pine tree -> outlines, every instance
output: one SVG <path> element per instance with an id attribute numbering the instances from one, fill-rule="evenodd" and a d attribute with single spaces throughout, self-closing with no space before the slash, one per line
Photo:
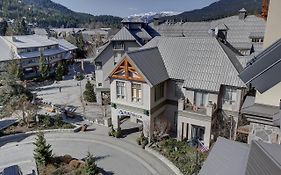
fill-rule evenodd
<path id="1" fill-rule="evenodd" d="M 49 71 L 48 69 L 48 65 L 46 65 L 44 55 L 43 57 L 43 53 L 41 53 L 39 60 L 39 72 L 41 76 L 41 77 L 44 81 L 48 76 Z"/>
<path id="2" fill-rule="evenodd" d="M 87 154 L 87 158 L 86 156 L 85 161 L 84 174 L 87 175 L 97 175 L 98 173 L 97 165 L 96 165 L 94 156 L 89 152 Z"/>
<path id="3" fill-rule="evenodd" d="M 62 77 L 64 73 L 64 68 L 62 64 L 63 63 L 59 63 L 56 69 L 55 73 L 55 77 L 57 81 L 61 81 L 62 79 Z"/>
<path id="4" fill-rule="evenodd" d="M 96 94 L 95 94 L 93 85 L 91 84 L 89 80 L 88 80 L 85 86 L 85 90 L 83 94 L 84 95 L 84 99 L 89 102 L 96 102 Z"/>
<path id="5" fill-rule="evenodd" d="M 34 157 L 36 161 L 39 165 L 43 165 L 44 166 L 50 162 L 53 156 L 52 153 L 51 145 L 46 143 L 46 140 L 43 133 L 41 132 L 37 134 L 37 136 L 36 140 L 33 144 L 36 146 L 34 150 Z"/>

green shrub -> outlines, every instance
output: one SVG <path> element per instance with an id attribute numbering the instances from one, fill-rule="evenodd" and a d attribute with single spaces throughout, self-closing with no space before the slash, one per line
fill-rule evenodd
<path id="1" fill-rule="evenodd" d="M 115 132 L 116 132 L 112 125 L 111 125 L 110 129 L 108 133 L 109 136 L 111 136 L 115 137 Z"/>
<path id="2" fill-rule="evenodd" d="M 76 77 L 77 82 L 78 81 L 82 81 L 85 77 L 83 73 L 78 73 Z"/>
<path id="3" fill-rule="evenodd" d="M 93 85 L 91 84 L 89 80 L 88 80 L 85 86 L 85 91 L 83 93 L 84 99 L 89 102 L 96 102 L 96 94 L 95 94 Z"/>
<path id="4" fill-rule="evenodd" d="M 54 116 L 54 125 L 58 127 L 62 127 L 64 124 L 63 119 L 61 115 L 58 115 Z"/>
<path id="5" fill-rule="evenodd" d="M 115 137 L 117 138 L 121 138 L 122 136 L 122 131 L 120 127 L 119 127 L 115 133 Z"/>

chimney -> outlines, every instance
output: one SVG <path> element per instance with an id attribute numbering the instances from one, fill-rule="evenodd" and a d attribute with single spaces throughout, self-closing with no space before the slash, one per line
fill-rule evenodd
<path id="1" fill-rule="evenodd" d="M 239 15 L 238 15 L 240 20 L 244 20 L 246 18 L 247 14 L 247 12 L 245 8 L 241 8 L 243 9 L 239 10 Z"/>
<path id="2" fill-rule="evenodd" d="M 268 11 L 269 5 L 268 7 L 269 3 L 269 0 L 262 0 L 262 12 L 261 16 L 266 20 L 267 20 L 268 15 Z"/>
<path id="3" fill-rule="evenodd" d="M 155 26 L 158 26 L 160 24 L 160 20 L 159 15 L 155 15 L 153 19 L 153 22 Z"/>

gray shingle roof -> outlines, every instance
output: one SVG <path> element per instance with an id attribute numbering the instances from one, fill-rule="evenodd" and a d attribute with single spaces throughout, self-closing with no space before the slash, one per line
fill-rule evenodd
<path id="1" fill-rule="evenodd" d="M 135 41 L 136 39 L 129 31 L 126 27 L 122 27 L 122 29 L 110 40 L 115 41 Z"/>
<path id="2" fill-rule="evenodd" d="M 46 36 L 32 35 L 24 35 L 20 36 L 2 36 L 3 39 L 7 42 L 11 44 L 17 48 L 24 48 L 37 47 L 41 47 L 54 45 L 58 44 L 58 43 L 52 40 L 49 40 Z"/>
<path id="3" fill-rule="evenodd" d="M 218 138 L 218 139 L 208 156 L 206 161 L 205 161 L 201 170 L 199 174 L 202 175 L 238 175 L 279 175 L 281 171 L 281 146 L 276 144 L 271 144 L 260 141 L 253 141 L 250 146 L 245 144 L 229 140 L 222 138 Z"/>
<path id="4" fill-rule="evenodd" d="M 128 52 L 127 54 L 131 59 L 133 62 L 140 70 L 152 86 L 156 85 L 168 79 L 169 79 L 169 77 L 164 64 L 158 48 L 149 48 L 147 49 L 141 49 L 136 51 Z"/>
<path id="5" fill-rule="evenodd" d="M 239 47 L 239 44 L 246 43 L 251 43 L 250 35 L 257 34 L 263 34 L 265 30 L 266 21 L 258 16 L 251 15 L 240 21 L 239 16 L 234 16 L 207 22 L 191 22 L 171 24 L 165 23 L 159 25 L 155 25 L 152 23 L 149 25 L 155 30 L 162 36 L 170 36 L 174 37 L 189 36 L 210 36 L 210 30 L 215 28 L 217 26 L 225 25 L 229 29 L 227 33 L 227 39 L 230 44 L 235 45 Z M 256 51 L 260 51 L 261 47 L 257 47 Z"/>
<path id="6" fill-rule="evenodd" d="M 216 142 L 203 165 L 203 166 L 199 174 L 202 175 L 241 175 L 245 174 L 245 172 L 249 151 L 249 147 L 248 145 L 223 138 L 218 138 L 217 142 Z"/>
<path id="7" fill-rule="evenodd" d="M 199 38 L 189 37 L 156 37 L 147 44 L 142 48 L 158 47 L 159 51 L 161 55 L 168 74 L 170 78 L 175 79 L 181 79 L 185 80 L 184 87 L 194 89 L 199 89 L 208 91 L 219 92 L 220 86 L 222 85 L 226 85 L 238 87 L 243 87 L 245 86 L 238 76 L 238 69 L 242 69 L 242 67 L 237 59 L 233 57 L 234 53 L 230 50 L 226 50 L 215 37 L 203 37 Z M 241 68 L 237 68 L 233 65 L 238 65 Z"/>
<path id="8" fill-rule="evenodd" d="M 139 17 L 133 17 L 131 18 L 125 18 L 120 22 L 125 23 L 144 23 L 144 21 Z"/>
<path id="9" fill-rule="evenodd" d="M 281 77 L 276 75 L 280 73 L 281 67 L 281 39 L 279 39 L 279 40 L 266 49 L 262 52 L 256 57 L 251 60 L 246 68 L 241 72 L 240 76 L 243 81 L 247 84 L 252 83 L 255 88 L 261 93 L 263 93 L 277 84 L 281 81 Z"/>
<path id="10" fill-rule="evenodd" d="M 0 39 L 0 54 L 1 52 L 0 57 L 0 61 L 4 61 L 12 59 L 11 58 L 11 47 L 9 47 L 9 46 L 6 42 L 1 36 Z"/>

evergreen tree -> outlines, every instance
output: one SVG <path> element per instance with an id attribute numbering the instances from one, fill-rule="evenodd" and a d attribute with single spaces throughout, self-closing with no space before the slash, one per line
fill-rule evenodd
<path id="1" fill-rule="evenodd" d="M 56 69 L 55 73 L 55 77 L 57 81 L 61 81 L 62 79 L 63 74 L 64 76 L 64 68 L 62 64 L 63 63 L 59 63 Z"/>
<path id="2" fill-rule="evenodd" d="M 27 25 L 24 18 L 23 18 L 19 21 L 18 21 L 16 30 L 16 34 L 19 35 L 27 35 L 28 34 L 28 30 Z"/>
<path id="3" fill-rule="evenodd" d="M 8 28 L 8 24 L 7 21 L 3 20 L 4 21 L 0 21 L 0 36 L 5 36 L 7 32 Z"/>
<path id="4" fill-rule="evenodd" d="M 88 153 L 86 159 L 85 157 L 85 161 L 84 174 L 87 175 L 97 175 L 98 173 L 97 165 L 96 165 L 94 156 L 89 152 Z"/>
<path id="5" fill-rule="evenodd" d="M 44 81 L 48 76 L 49 72 L 48 67 L 48 65 L 46 65 L 44 55 L 43 57 L 43 53 L 41 53 L 39 60 L 39 72 L 41 76 L 41 77 Z"/>
<path id="6" fill-rule="evenodd" d="M 91 84 L 89 80 L 88 80 L 85 86 L 85 90 L 83 94 L 84 95 L 84 99 L 89 102 L 96 102 L 96 94 L 95 94 L 93 85 Z"/>
<path id="7" fill-rule="evenodd" d="M 36 140 L 33 144 L 35 145 L 34 153 L 34 157 L 36 161 L 39 165 L 43 165 L 44 166 L 50 162 L 53 156 L 52 152 L 51 145 L 46 143 L 46 140 L 43 133 L 41 132 L 37 134 L 37 136 Z"/>

